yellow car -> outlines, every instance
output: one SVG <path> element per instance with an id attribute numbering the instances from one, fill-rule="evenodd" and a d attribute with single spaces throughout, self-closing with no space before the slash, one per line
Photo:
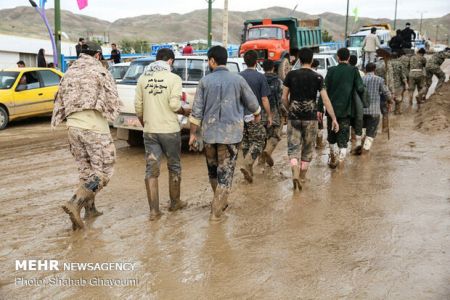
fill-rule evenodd
<path id="1" fill-rule="evenodd" d="M 54 101 L 58 88 L 59 83 L 63 75 L 60 71 L 50 68 L 16 68 L 0 70 L 0 130 L 5 128 L 9 122 L 16 119 L 34 116 L 51 114 L 53 109 Z"/>

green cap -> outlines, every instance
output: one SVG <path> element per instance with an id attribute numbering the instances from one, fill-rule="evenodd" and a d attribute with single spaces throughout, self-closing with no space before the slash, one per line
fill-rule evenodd
<path id="1" fill-rule="evenodd" d="M 99 52 L 100 52 L 101 54 L 102 50 L 101 46 L 97 43 L 93 41 L 89 41 L 82 45 L 82 52 L 88 53 Z"/>

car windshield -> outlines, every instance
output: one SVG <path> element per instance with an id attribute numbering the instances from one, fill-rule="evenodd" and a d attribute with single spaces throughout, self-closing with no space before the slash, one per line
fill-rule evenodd
<path id="1" fill-rule="evenodd" d="M 148 60 L 144 60 L 146 61 L 138 61 L 131 63 L 131 64 L 123 79 L 123 83 L 136 83 L 137 81 L 144 71 L 145 67 L 154 61 Z"/>
<path id="2" fill-rule="evenodd" d="M 351 36 L 350 39 L 350 47 L 362 47 L 365 36 Z"/>
<path id="3" fill-rule="evenodd" d="M 128 66 L 113 66 L 109 68 L 109 70 L 114 79 L 121 79 L 125 76 L 127 69 L 128 71 Z"/>
<path id="4" fill-rule="evenodd" d="M 20 72 L 0 72 L 0 89 L 10 89 L 14 84 L 19 73 Z"/>
<path id="5" fill-rule="evenodd" d="M 265 27 L 261 28 L 253 28 L 249 29 L 248 36 L 248 40 L 267 39 L 282 39 L 282 33 L 281 29 L 274 27 Z"/>
<path id="6" fill-rule="evenodd" d="M 318 60 L 319 62 L 319 66 L 316 68 L 319 70 L 323 70 L 327 69 L 324 67 L 326 66 L 325 63 L 325 59 L 323 58 L 319 58 L 315 57 L 314 59 Z"/>

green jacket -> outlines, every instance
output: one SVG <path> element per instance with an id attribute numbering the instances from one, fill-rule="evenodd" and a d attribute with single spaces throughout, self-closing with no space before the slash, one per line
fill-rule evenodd
<path id="1" fill-rule="evenodd" d="M 356 92 L 362 96 L 364 92 L 364 84 L 357 68 L 345 63 L 340 63 L 338 66 L 332 67 L 328 70 L 325 80 L 326 89 L 332 104 L 336 117 L 339 118 L 354 117 L 353 98 L 353 91 L 356 90 Z"/>

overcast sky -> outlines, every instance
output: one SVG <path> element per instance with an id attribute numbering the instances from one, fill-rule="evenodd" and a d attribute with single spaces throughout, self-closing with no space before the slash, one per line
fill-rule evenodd
<path id="1" fill-rule="evenodd" d="M 89 0 L 89 6 L 83 10 L 79 11 L 75 0 L 61 0 L 62 8 L 74 12 L 112 21 L 120 18 L 151 14 L 185 13 L 194 10 L 207 8 L 207 4 L 206 0 L 106 0 Z M 306 0 L 302 1 L 290 0 L 229 0 L 229 10 L 246 11 L 267 8 L 275 5 L 289 8 L 293 8 L 298 4 L 297 10 L 311 14 L 318 14 L 324 12 L 332 12 L 340 14 L 345 14 L 346 8 L 346 0 Z M 450 0 L 398 0 L 398 19 L 413 18 L 420 18 L 420 11 L 424 12 L 424 18 L 440 17 L 450 12 Z M 360 16 L 377 18 L 382 17 L 393 19 L 394 15 L 395 0 L 350 0 L 350 12 L 356 7 L 358 7 Z M 0 9 L 5 8 L 10 8 L 22 5 L 29 5 L 29 0 L 0 0 Z M 223 8 L 224 0 L 216 0 L 213 4 L 213 8 Z M 53 7 L 53 0 L 48 0 L 46 7 Z"/>

